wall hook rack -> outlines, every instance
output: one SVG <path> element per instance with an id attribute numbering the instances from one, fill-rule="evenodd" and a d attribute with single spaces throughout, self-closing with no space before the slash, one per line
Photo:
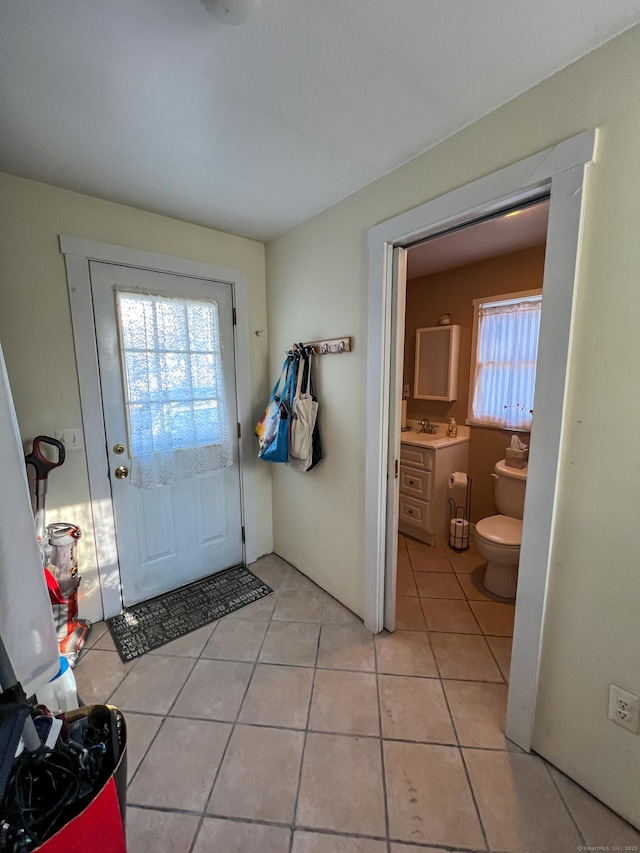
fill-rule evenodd
<path id="1" fill-rule="evenodd" d="M 306 347 L 312 347 L 316 355 L 335 354 L 341 354 L 352 350 L 352 337 L 342 337 L 340 338 L 330 339 L 307 342 L 303 344 Z"/>

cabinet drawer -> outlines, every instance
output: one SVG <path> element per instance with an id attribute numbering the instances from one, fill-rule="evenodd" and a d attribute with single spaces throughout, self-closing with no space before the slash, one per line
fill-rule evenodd
<path id="1" fill-rule="evenodd" d="M 428 500 L 430 497 L 431 483 L 431 471 L 427 471 L 415 468 L 407 467 L 401 464 L 400 471 L 400 481 L 399 485 L 400 493 L 410 496 L 420 500 Z"/>
<path id="2" fill-rule="evenodd" d="M 433 469 L 435 451 L 431 448 L 423 447 L 407 444 L 401 444 L 401 453 L 400 457 L 403 464 L 407 464 L 413 467 L 429 471 Z"/>
<path id="3" fill-rule="evenodd" d="M 419 501 L 401 494 L 399 502 L 399 523 L 412 525 L 427 530 L 429 522 L 429 503 L 424 501 Z"/>

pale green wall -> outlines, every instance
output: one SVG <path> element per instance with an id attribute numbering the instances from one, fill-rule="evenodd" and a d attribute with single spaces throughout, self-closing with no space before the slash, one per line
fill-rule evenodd
<path id="1" fill-rule="evenodd" d="M 8 175 L 0 175 L 0 333 L 23 441 L 40 434 L 53 434 L 54 429 L 82 425 L 64 257 L 59 253 L 58 234 L 63 234 L 211 263 L 244 271 L 249 279 L 249 330 L 266 329 L 264 244 Z M 47 504 L 49 521 L 64 520 L 80 523 L 84 534 L 79 546 L 79 560 L 83 577 L 81 614 L 90 619 L 101 618 L 101 614 L 85 453 L 69 452 L 64 466 L 51 474 Z M 251 392 L 256 420 L 268 392 L 267 358 L 267 335 L 250 335 Z M 261 469 L 258 473 L 258 499 L 263 509 L 257 534 L 259 553 L 271 552 L 272 545 L 270 472 Z"/>
<path id="2" fill-rule="evenodd" d="M 587 186 L 584 238 L 580 253 L 576 311 L 552 560 L 534 748 L 630 820 L 640 825 L 638 786 L 640 738 L 607 721 L 607 696 L 610 681 L 640 695 L 640 562 L 638 558 L 640 395 L 635 388 L 640 362 L 640 28 L 636 27 L 443 143 L 267 245 L 268 306 L 270 322 L 271 372 L 275 375 L 283 352 L 293 341 L 353 334 L 354 353 L 317 360 L 326 459 L 317 470 L 306 475 L 278 466 L 273 479 L 275 550 L 361 615 L 363 607 L 364 535 L 365 402 L 368 274 L 367 229 L 376 224 L 594 126 L 601 127 L 597 158 Z"/>

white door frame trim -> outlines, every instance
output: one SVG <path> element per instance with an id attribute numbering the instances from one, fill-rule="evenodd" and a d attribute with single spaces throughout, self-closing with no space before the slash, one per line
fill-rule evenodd
<path id="1" fill-rule="evenodd" d="M 258 557 L 256 540 L 257 520 L 255 456 L 252 445 L 250 365 L 249 357 L 250 343 L 248 319 L 248 286 L 246 274 L 242 271 L 177 257 L 67 236 L 59 235 L 60 251 L 65 257 L 80 394 L 97 562 L 101 591 L 104 619 L 121 613 L 120 579 L 113 510 L 106 452 L 106 436 L 103 415 L 92 300 L 89 262 L 93 260 L 149 270 L 229 283 L 233 289 L 233 303 L 236 310 L 235 353 L 238 417 L 242 429 L 239 449 L 242 513 L 245 530 L 245 561 L 252 562 Z"/>
<path id="2" fill-rule="evenodd" d="M 398 521 L 393 497 L 394 465 L 400 450 L 400 389 L 393 354 L 397 348 L 397 334 L 404 335 L 394 324 L 397 300 L 405 297 L 394 288 L 394 249 L 522 203 L 550 191 L 550 209 L 544 275 L 544 300 L 535 396 L 536 413 L 532 433 L 523 540 L 521 550 L 506 736 L 528 751 L 531 747 L 539 672 L 543 622 L 551 541 L 555 515 L 556 481 L 561 448 L 565 389 L 572 331 L 572 320 L 587 165 L 595 158 L 596 130 L 594 128 L 369 229 L 369 276 L 365 495 L 365 623 L 375 634 L 384 627 L 385 581 L 388 595 L 395 597 L 396 550 L 391 548 L 387 559 L 384 548 Z"/>

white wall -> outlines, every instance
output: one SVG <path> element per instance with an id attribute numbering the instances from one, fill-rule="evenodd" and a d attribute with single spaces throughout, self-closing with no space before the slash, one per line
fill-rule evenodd
<path id="1" fill-rule="evenodd" d="M 268 393 L 267 357 L 268 335 L 254 336 L 255 329 L 266 329 L 264 244 L 8 175 L 0 175 L 0 334 L 23 442 L 39 434 L 52 434 L 55 429 L 82 425 L 64 258 L 57 247 L 59 233 L 241 269 L 247 274 L 249 293 L 251 392 L 256 421 Z M 95 621 L 102 616 L 91 515 L 85 453 L 69 452 L 63 467 L 51 472 L 47 502 L 47 521 L 66 520 L 79 524 L 84 534 L 77 550 L 82 577 L 80 615 Z M 271 490 L 269 471 L 258 471 L 258 500 L 263 509 L 257 538 L 260 554 L 272 551 Z"/>
<path id="2" fill-rule="evenodd" d="M 303 475 L 279 466 L 273 475 L 274 543 L 277 552 L 362 615 L 364 562 L 364 444 L 367 290 L 367 230 L 372 226 L 596 125 L 601 128 L 596 164 L 592 167 L 587 189 L 584 238 L 580 253 L 568 396 L 559 477 L 559 503 L 554 534 L 534 748 L 627 818 L 640 826 L 638 787 L 640 738 L 607 721 L 607 694 L 610 681 L 640 695 L 640 577 L 635 536 L 639 512 L 640 455 L 637 449 L 640 397 L 633 385 L 640 366 L 639 328 L 640 214 L 640 27 L 636 27 L 438 146 L 266 246 L 271 346 L 270 367 L 275 376 L 283 351 L 295 340 L 354 334 L 354 353 L 317 360 L 326 458 L 316 471 Z"/>

